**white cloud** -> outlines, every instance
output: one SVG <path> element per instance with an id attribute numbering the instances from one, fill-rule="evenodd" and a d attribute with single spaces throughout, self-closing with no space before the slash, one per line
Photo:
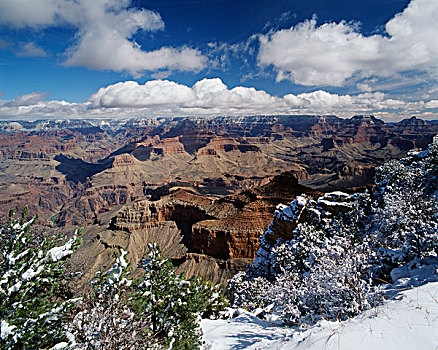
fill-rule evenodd
<path id="1" fill-rule="evenodd" d="M 237 109 L 273 106 L 279 103 L 280 99 L 276 98 L 261 90 L 256 90 L 255 88 L 238 86 L 230 90 L 218 77 L 214 79 L 203 79 L 195 83 L 192 88 L 196 96 L 195 100 L 187 104 L 187 107 L 212 108 L 218 107 L 227 108 L 237 108 Z"/>
<path id="2" fill-rule="evenodd" d="M 32 42 L 27 42 L 29 43 L 24 43 L 20 45 L 18 49 L 16 50 L 16 54 L 17 56 L 28 57 L 46 57 L 48 56 L 45 50 L 36 44 Z"/>
<path id="3" fill-rule="evenodd" d="M 152 74 L 151 73 L 151 78 L 159 80 L 164 79 L 166 79 L 171 73 L 172 72 L 166 70 L 164 71 L 159 71 Z"/>
<path id="4" fill-rule="evenodd" d="M 355 32 L 353 27 L 344 22 L 338 24 L 328 23 L 316 28 L 316 19 L 312 19 L 287 30 L 281 30 L 272 34 L 260 37 L 261 46 L 258 56 L 258 63 L 263 66 L 272 65 L 278 70 L 277 80 L 287 79 L 303 85 L 331 85 L 336 86 L 340 85 L 356 71 L 361 68 L 363 61 L 374 58 L 378 50 L 378 42 L 375 38 L 366 38 Z"/>
<path id="5" fill-rule="evenodd" d="M 438 100 L 431 100 L 426 103 L 426 107 L 431 109 L 434 108 L 438 108 Z"/>
<path id="6" fill-rule="evenodd" d="M 387 36 L 380 35 L 364 36 L 358 32 L 357 25 L 343 21 L 339 23 L 327 23 L 317 26 L 316 19 L 309 20 L 289 29 L 281 30 L 260 36 L 260 49 L 258 55 L 258 63 L 261 67 L 272 65 L 277 72 L 277 81 L 286 79 L 302 85 L 320 85 L 341 86 L 349 79 L 356 75 L 362 78 L 375 76 L 387 77 L 397 73 L 413 70 L 431 70 L 436 72 L 438 68 L 438 41 L 436 37 L 438 30 L 438 2 L 434 0 L 412 0 L 406 9 L 392 18 L 386 25 Z"/>
<path id="7" fill-rule="evenodd" d="M 288 103 L 291 107 L 302 108 L 321 108 L 328 109 L 334 107 L 340 109 L 344 108 L 349 105 L 353 104 L 353 98 L 348 95 L 340 96 L 336 94 L 332 94 L 321 90 L 310 93 L 303 93 L 298 95 L 290 94 L 285 95 L 284 98 Z"/>
<path id="8" fill-rule="evenodd" d="M 239 61 L 240 68 L 249 66 L 255 54 L 258 47 L 258 39 L 259 35 L 256 34 L 251 36 L 245 41 L 232 44 L 221 42 L 210 42 L 207 44 L 208 48 L 206 54 L 210 59 L 210 65 L 211 67 L 225 71 L 229 70 L 232 66 L 236 68 L 236 61 Z"/>
<path id="9" fill-rule="evenodd" d="M 151 51 L 145 51 L 131 38 L 139 31 L 155 31 L 164 29 L 164 23 L 159 14 L 149 10 L 128 9 L 131 0 L 79 0 L 75 1 L 59 0 L 6 0 L 0 2 L 0 23 L 18 28 L 25 27 L 44 27 L 61 25 L 67 23 L 77 28 L 76 43 L 67 50 L 67 55 L 64 65 L 69 66 L 83 66 L 93 69 L 104 70 L 125 71 L 136 77 L 142 75 L 146 71 L 154 71 L 162 69 L 189 71 L 198 71 L 205 66 L 207 58 L 202 55 L 199 50 L 187 47 L 174 48 L 170 47 L 164 47 Z"/>
<path id="10" fill-rule="evenodd" d="M 78 43 L 68 51 L 68 57 L 64 65 L 71 66 L 84 66 L 95 69 L 122 71 L 127 71 L 132 75 L 136 77 L 146 70 L 153 71 L 161 69 L 192 71 L 200 70 L 205 66 L 206 58 L 197 50 L 186 47 L 177 48 L 165 47 L 152 51 L 143 51 L 135 41 L 129 40 L 138 30 L 145 30 L 152 31 L 164 29 L 164 24 L 161 18 L 157 13 L 147 10 L 121 9 L 117 12 L 109 11 L 106 7 L 108 1 L 100 2 L 81 1 L 83 17 L 82 21 L 82 27 L 79 33 Z"/>
<path id="11" fill-rule="evenodd" d="M 250 109 L 272 107 L 282 104 L 286 108 L 286 104 L 278 98 L 274 97 L 263 91 L 252 88 L 238 86 L 230 90 L 218 77 L 214 79 L 203 79 L 197 82 L 191 87 L 164 80 L 147 81 L 144 85 L 140 85 L 136 82 L 132 81 L 121 82 L 101 89 L 90 97 L 89 102 L 91 102 L 93 107 L 151 107 L 159 105 L 168 105 L 177 106 L 182 109 L 212 109 L 217 108 Z"/>
<path id="12" fill-rule="evenodd" d="M 335 114 L 342 117 L 349 117 L 356 114 L 374 114 L 390 120 L 415 115 L 429 119 L 438 118 L 438 100 L 431 100 L 427 102 L 408 102 L 390 98 L 382 92 L 364 93 L 353 95 L 339 95 L 322 90 L 299 94 L 288 94 L 283 97 L 273 96 L 262 90 L 257 90 L 251 87 L 238 86 L 230 89 L 218 78 L 213 79 L 203 79 L 197 82 L 191 87 L 166 80 L 153 80 L 141 85 L 134 81 L 127 81 L 101 88 L 84 103 L 71 103 L 64 101 L 45 101 L 46 94 L 39 92 L 23 95 L 9 101 L 0 99 L 0 119 L 71 118 L 119 118 L 157 116 L 164 117 L 175 116 L 248 115 L 297 114 Z"/>
<path id="13" fill-rule="evenodd" d="M 45 99 L 49 94 L 42 92 L 31 92 L 33 93 L 25 94 L 21 95 L 5 103 L 4 106 L 9 107 L 14 107 L 27 106 L 34 105 Z"/>
<path id="14" fill-rule="evenodd" d="M 89 107 L 88 104 L 80 103 L 71 103 L 64 101 L 59 101 L 54 100 L 50 101 L 41 101 L 30 105 L 12 106 L 7 103 L 0 103 L 0 119 L 14 120 L 23 119 L 28 119 L 32 120 L 39 119 L 60 119 L 65 118 L 65 119 L 101 117 L 105 115 L 108 116 L 104 110 L 89 111 Z"/>
<path id="15" fill-rule="evenodd" d="M 67 5 L 69 1 L 51 0 L 2 0 L 0 3 L 0 23 L 3 24 L 10 25 L 17 28 L 30 27 L 43 27 L 56 24 L 60 19 L 57 15 L 59 9 Z"/>
<path id="16" fill-rule="evenodd" d="M 194 95 L 193 90 L 186 86 L 165 80 L 156 80 L 146 82 L 143 86 L 134 81 L 121 82 L 101 89 L 90 97 L 89 101 L 92 103 L 93 107 L 107 107 L 111 108 L 118 107 L 147 107 L 159 105 L 168 105 L 185 103 L 194 100 Z"/>
<path id="17" fill-rule="evenodd" d="M 367 92 L 371 92 L 373 90 L 371 86 L 367 83 L 365 82 L 361 82 L 363 83 L 357 83 L 357 88 L 361 91 Z"/>
<path id="18" fill-rule="evenodd" d="M 354 95 L 340 95 L 321 90 L 296 95 L 288 94 L 283 97 L 273 96 L 262 90 L 257 90 L 251 87 L 238 86 L 230 89 L 218 78 L 214 79 L 202 79 L 190 87 L 165 80 L 150 81 L 142 85 L 132 81 L 123 82 L 102 88 L 90 97 L 89 101 L 94 108 L 135 108 L 146 113 L 166 115 L 162 113 L 172 113 L 178 115 L 202 115 L 223 114 L 238 115 L 261 114 L 325 114 L 332 113 L 342 116 L 346 116 L 359 113 L 369 113 L 389 110 L 396 115 L 430 108 L 434 108 L 432 102 L 428 105 L 423 102 L 406 102 L 389 98 L 383 92 L 365 93 Z"/>

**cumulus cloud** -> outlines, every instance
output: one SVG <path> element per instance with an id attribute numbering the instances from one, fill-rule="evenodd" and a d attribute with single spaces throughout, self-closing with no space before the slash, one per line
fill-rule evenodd
<path id="1" fill-rule="evenodd" d="M 60 19 L 57 15 L 59 8 L 68 5 L 68 1 L 48 0 L 2 0 L 0 3 L 0 23 L 16 27 L 16 28 L 31 27 L 43 27 L 56 24 Z"/>
<path id="2" fill-rule="evenodd" d="M 202 69 L 207 59 L 197 50 L 186 47 L 175 48 L 163 47 L 154 51 L 143 51 L 135 41 L 129 39 L 139 30 L 154 31 L 164 29 L 164 24 L 161 18 L 157 13 L 147 10 L 138 10 L 118 8 L 116 12 L 107 10 L 108 3 L 115 5 L 114 0 L 91 2 L 85 0 L 81 2 L 83 16 L 77 44 L 68 51 L 68 57 L 65 62 L 65 66 L 84 66 L 95 69 L 122 71 L 127 71 L 135 77 L 140 75 L 145 71 L 155 71 L 161 69 L 188 71 L 194 71 Z"/>
<path id="3" fill-rule="evenodd" d="M 434 0 L 412 0 L 406 9 L 392 18 L 386 25 L 387 36 L 381 35 L 364 36 L 358 32 L 357 24 L 343 21 L 339 23 L 326 23 L 318 26 L 315 18 L 299 24 L 289 29 L 284 29 L 259 36 L 260 48 L 257 59 L 259 65 L 263 67 L 272 65 L 277 72 L 277 80 L 289 80 L 302 85 L 320 85 L 341 86 L 350 78 L 356 75 L 362 78 L 375 76 L 382 77 L 387 77 L 397 73 L 413 70 L 436 70 L 438 66 L 438 42 L 435 37 L 438 32 L 438 2 Z"/>
<path id="4" fill-rule="evenodd" d="M 257 90 L 251 87 L 238 86 L 230 89 L 218 78 L 213 79 L 203 79 L 197 82 L 191 87 L 165 80 L 150 81 L 143 84 L 131 81 L 122 82 L 102 88 L 90 97 L 89 102 L 94 109 L 105 108 L 132 108 L 140 110 L 144 113 L 172 113 L 178 115 L 200 115 L 223 114 L 241 115 L 256 114 L 325 114 L 332 113 L 342 116 L 346 116 L 359 113 L 370 113 L 386 111 L 391 111 L 395 114 L 415 112 L 430 108 L 435 108 L 434 102 L 407 102 L 390 98 L 382 92 L 369 92 L 353 95 L 339 95 L 320 90 L 309 93 L 295 94 L 288 94 L 282 97 L 273 96 L 262 90 Z"/>
<path id="5" fill-rule="evenodd" d="M 225 107 L 242 109 L 251 108 L 256 108 L 266 106 L 273 106 L 279 102 L 279 99 L 275 98 L 264 91 L 249 87 L 238 86 L 234 88 L 230 89 L 218 78 L 213 79 L 204 79 L 195 83 L 192 88 L 196 96 L 195 100 L 187 104 L 187 107 L 198 107 L 202 108 Z"/>
<path id="6" fill-rule="evenodd" d="M 10 101 L 0 100 L 0 119 L 53 118 L 107 118 L 187 116 L 237 115 L 304 114 L 335 114 L 342 117 L 349 117 L 356 114 L 374 114 L 388 119 L 406 117 L 414 115 L 431 119 L 438 117 L 438 100 L 410 102 L 394 99 L 381 92 L 368 92 L 352 95 L 341 95 L 322 90 L 298 94 L 288 94 L 282 97 L 273 96 L 262 90 L 241 86 L 230 88 L 219 79 L 203 79 L 190 86 L 166 80 L 154 80 L 141 84 L 134 81 L 127 81 L 101 88 L 84 103 L 71 103 L 64 101 L 46 101 L 47 93 L 33 93 L 20 96 Z"/>
<path id="7" fill-rule="evenodd" d="M 104 116 L 108 116 L 104 110 L 89 111 L 88 104 L 80 103 L 71 103 L 64 101 L 59 101 L 54 100 L 50 101 L 41 101 L 35 104 L 20 106 L 12 106 L 7 103 L 2 104 L 0 101 L 0 119 L 14 120 L 21 119 L 28 119 L 32 120 L 39 119 L 63 119 L 86 118 L 98 118 Z"/>
<path id="8" fill-rule="evenodd" d="M 164 23 L 160 15 L 152 11 L 129 8 L 131 0 L 96 0 L 92 1 L 84 0 L 73 1 L 63 0 L 5 0 L 0 3 L 0 23 L 19 28 L 24 27 L 39 27 L 56 26 L 64 24 L 72 25 L 78 29 L 75 44 L 67 50 L 64 65 L 69 66 L 83 66 L 93 69 L 104 70 L 125 71 L 136 77 L 141 75 L 146 71 L 153 71 L 163 69 L 187 71 L 199 71 L 205 66 L 207 59 L 199 50 L 187 47 L 164 47 L 151 51 L 144 51 L 132 36 L 139 31 L 155 31 L 164 29 Z"/>
<path id="9" fill-rule="evenodd" d="M 45 50 L 36 44 L 32 42 L 27 42 L 29 43 L 24 43 L 20 45 L 18 49 L 16 50 L 16 54 L 17 56 L 26 57 L 47 57 L 48 55 Z"/>
<path id="10" fill-rule="evenodd" d="M 121 82 L 101 89 L 96 93 L 91 96 L 89 100 L 94 108 L 99 107 L 107 107 L 111 108 L 118 107 L 146 107 L 169 104 L 179 104 L 188 102 L 194 100 L 194 93 L 189 87 L 173 82 L 165 80 L 153 80 L 141 85 L 134 81 Z"/>
<path id="11" fill-rule="evenodd" d="M 297 95 L 292 94 L 288 94 L 284 96 L 285 101 L 292 107 L 299 108 L 307 108 L 305 107 L 330 109 L 334 107 L 341 109 L 353 103 L 353 98 L 348 95 L 340 96 L 336 94 L 332 94 L 323 90 L 319 90 L 311 93 L 304 93 Z"/>
<path id="12" fill-rule="evenodd" d="M 149 81 L 142 85 L 132 81 L 118 83 L 101 89 L 90 97 L 89 102 L 91 102 L 93 107 L 148 107 L 160 105 L 173 105 L 183 109 L 188 108 L 210 109 L 217 108 L 225 108 L 243 109 L 274 106 L 282 101 L 278 98 L 274 97 L 263 91 L 241 86 L 230 89 L 218 78 L 212 79 L 203 79 L 197 82 L 191 87 L 166 80 L 159 80 Z"/>
<path id="13" fill-rule="evenodd" d="M 438 108 L 438 100 L 431 100 L 426 103 L 426 107 L 431 109 L 434 108 Z"/>
<path id="14" fill-rule="evenodd" d="M 45 99 L 49 94 L 48 93 L 40 92 L 31 92 L 33 93 L 25 94 L 21 95 L 5 103 L 3 106 L 8 107 L 12 107 L 29 106 L 34 105 Z"/>

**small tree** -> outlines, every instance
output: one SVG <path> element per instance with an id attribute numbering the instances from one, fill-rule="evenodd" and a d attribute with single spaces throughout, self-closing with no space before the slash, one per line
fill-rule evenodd
<path id="1" fill-rule="evenodd" d="M 80 243 L 78 232 L 62 246 L 58 246 L 61 237 L 49 238 L 43 238 L 41 242 L 34 242 L 29 232 L 32 225 L 37 220 L 36 216 L 26 222 L 28 211 L 26 207 L 21 216 L 20 220 L 16 221 L 13 216 L 13 210 L 10 211 L 8 225 L 0 230 L 1 240 L 4 244 L 1 254 L 0 307 L 1 321 L 1 338 L 2 346 L 11 349 L 27 349 L 48 348 L 67 340 L 64 328 L 64 319 L 68 310 L 72 305 L 72 300 L 67 300 L 65 295 L 60 294 L 61 286 L 60 282 L 63 275 L 62 260 L 71 255 Z"/>
<path id="2" fill-rule="evenodd" d="M 164 258 L 158 244 L 150 244 L 148 256 L 142 260 L 139 265 L 144 271 L 144 275 L 137 283 L 132 304 L 133 310 L 141 317 L 148 317 L 150 327 L 148 336 L 162 340 L 165 347 L 176 349 L 196 349 L 200 347 L 202 334 L 199 323 L 202 316 L 218 316 L 219 311 L 225 308 L 226 303 L 219 286 L 214 285 L 199 278 L 185 279 L 183 275 L 176 274 L 170 260 Z"/>
<path id="3" fill-rule="evenodd" d="M 132 291 L 132 281 L 129 277 L 128 264 L 125 259 L 127 252 L 122 249 L 121 254 L 116 260 L 112 268 L 106 273 L 98 273 L 97 277 L 91 284 L 91 291 L 83 299 L 74 310 L 73 319 L 68 328 L 75 338 L 75 343 L 71 348 L 75 350 L 96 349 L 107 350 L 156 349 L 160 347 L 158 342 L 147 335 L 149 327 L 147 316 L 134 319 L 134 314 L 129 305 L 129 296 Z"/>
<path id="4" fill-rule="evenodd" d="M 127 252 L 122 249 L 112 268 L 106 274 L 99 273 L 97 278 L 92 284 L 92 290 L 77 307 L 69 329 L 76 339 L 76 344 L 71 347 L 75 350 L 96 349 L 160 349 L 164 348 L 183 349 L 191 349 L 200 348 L 202 335 L 199 325 L 200 315 L 215 317 L 225 306 L 220 288 L 200 279 L 185 280 L 183 276 L 175 273 L 172 263 L 163 257 L 158 245 L 149 245 L 150 252 L 148 256 L 139 263 L 144 270 L 144 276 L 136 281 L 130 280 L 128 264 L 125 259 Z"/>
<path id="5" fill-rule="evenodd" d="M 287 271 L 277 276 L 272 292 L 272 298 L 276 306 L 275 311 L 279 313 L 283 320 L 287 323 L 311 324 L 321 319 L 342 320 L 355 315 L 369 307 L 369 299 L 373 291 L 369 278 L 367 278 L 367 255 L 363 250 L 364 246 L 353 242 L 348 236 L 337 235 L 325 239 L 323 246 L 313 251 L 311 260 L 308 261 L 308 272 L 298 274 L 294 271 Z"/>

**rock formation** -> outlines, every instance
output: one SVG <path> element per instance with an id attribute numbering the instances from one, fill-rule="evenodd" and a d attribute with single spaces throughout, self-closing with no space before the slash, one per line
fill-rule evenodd
<path id="1" fill-rule="evenodd" d="M 321 191 L 343 190 L 369 184 L 374 175 L 374 167 L 389 159 L 403 157 L 409 149 L 425 147 L 438 132 L 438 124 L 412 118 L 399 123 L 387 124 L 373 116 L 358 116 L 348 119 L 328 116 L 259 116 L 235 117 L 139 119 L 92 121 L 64 121 L 0 122 L 0 207 L 3 218 L 11 207 L 21 208 L 28 203 L 32 214 L 40 213 L 40 223 L 47 226 L 84 226 L 84 244 L 76 260 L 77 267 L 86 266 L 83 282 L 97 269 L 106 268 L 120 246 L 129 249 L 132 263 L 143 254 L 147 242 L 158 241 L 180 270 L 192 274 L 204 274 L 217 281 L 222 281 L 251 262 L 259 243 L 259 237 L 266 227 L 278 203 L 288 201 L 305 192 L 314 200 L 321 194 L 309 188 Z"/>
<path id="2" fill-rule="evenodd" d="M 114 257 L 121 248 L 129 252 L 128 256 L 133 266 L 144 253 L 148 243 L 158 242 L 166 256 L 172 259 L 179 271 L 184 272 L 189 276 L 196 275 L 204 275 L 216 282 L 224 282 L 235 273 L 245 268 L 246 264 L 251 263 L 259 246 L 259 238 L 270 222 L 276 203 L 271 197 L 262 195 L 266 189 L 262 187 L 258 192 L 247 191 L 239 195 L 232 195 L 219 198 L 199 194 L 194 189 L 174 187 L 157 200 L 142 199 L 126 205 L 102 209 L 93 222 L 85 227 L 83 234 L 83 244 L 73 259 L 73 271 L 78 267 L 87 272 L 82 278 L 80 285 L 92 278 L 97 270 L 109 268 Z M 295 177 L 292 182 L 288 180 L 291 190 L 282 197 L 292 200 L 296 193 L 303 190 L 314 194 L 314 192 L 298 184 Z M 286 186 L 286 179 L 290 179 L 290 174 L 285 174 L 284 177 L 279 176 L 266 186 L 271 189 L 273 194 L 278 193 L 275 189 L 276 183 Z M 296 185 L 296 191 L 292 189 Z"/>

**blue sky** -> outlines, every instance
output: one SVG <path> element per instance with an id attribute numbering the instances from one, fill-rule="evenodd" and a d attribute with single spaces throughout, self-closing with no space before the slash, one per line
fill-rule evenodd
<path id="1" fill-rule="evenodd" d="M 75 0 L 0 0 L 0 119 L 64 118 L 240 114 L 336 114 L 343 116 L 358 114 L 374 114 L 389 120 L 415 115 L 428 119 L 438 119 L 438 45 L 437 36 L 438 0 L 365 0 L 361 1 L 331 0 L 247 0 L 243 1 L 195 0 Z"/>

